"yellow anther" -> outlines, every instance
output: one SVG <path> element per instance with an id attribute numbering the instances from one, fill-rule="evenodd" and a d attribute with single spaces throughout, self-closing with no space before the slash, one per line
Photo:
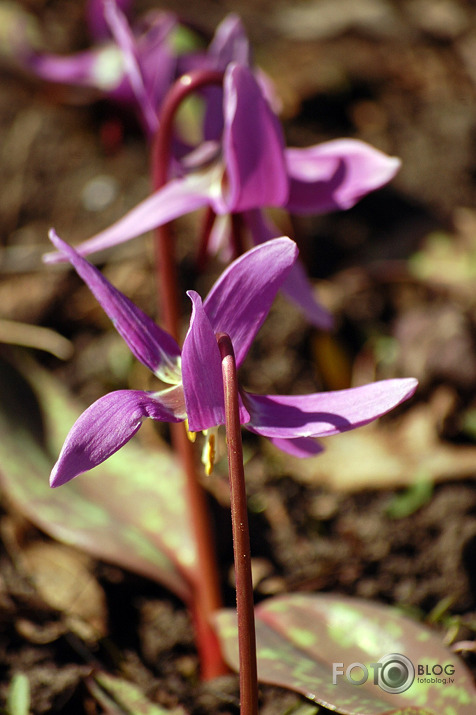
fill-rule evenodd
<path id="1" fill-rule="evenodd" d="M 198 433 L 189 430 L 189 425 L 188 420 L 186 417 L 184 421 L 185 422 L 185 426 L 188 439 L 193 443 L 196 441 L 196 434 Z"/>
<path id="2" fill-rule="evenodd" d="M 210 476 L 212 474 L 216 457 L 216 451 L 217 427 L 205 430 L 204 429 L 205 441 L 202 453 L 202 463 L 204 464 L 206 476 Z"/>

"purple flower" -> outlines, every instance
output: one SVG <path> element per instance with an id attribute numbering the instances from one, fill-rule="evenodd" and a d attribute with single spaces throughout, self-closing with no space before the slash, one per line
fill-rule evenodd
<path id="1" fill-rule="evenodd" d="M 171 48 L 170 38 L 178 22 L 172 13 L 160 12 L 151 13 L 143 23 L 132 29 L 124 12 L 130 8 L 129 0 L 93 0 L 87 7 L 87 18 L 93 34 L 99 42 L 91 49 L 68 56 L 62 56 L 32 52 L 26 59 L 27 66 L 39 77 L 48 81 L 91 88 L 122 104 L 133 105 L 138 112 L 147 134 L 151 137 L 158 128 L 157 110 L 175 77 L 176 58 Z"/>
<path id="2" fill-rule="evenodd" d="M 98 41 L 110 39 L 111 34 L 110 27 L 105 17 L 104 6 L 104 0 L 88 0 L 86 4 L 86 19 L 89 29 L 91 37 Z M 129 19 L 133 0 L 115 0 L 116 5 L 121 12 Z"/>
<path id="3" fill-rule="evenodd" d="M 218 26 L 206 52 L 186 53 L 178 57 L 178 76 L 182 75 L 194 70 L 204 70 L 225 72 L 229 64 L 234 63 L 253 69 L 253 73 L 264 95 L 274 111 L 278 113 L 282 108 L 282 104 L 276 93 L 272 80 L 259 68 L 253 66 L 252 54 L 250 44 L 241 20 L 235 13 L 229 13 Z M 219 140 L 223 129 L 223 88 L 216 86 L 211 86 L 202 91 L 206 98 L 206 102 L 203 132 L 205 140 Z"/>
<path id="4" fill-rule="evenodd" d="M 201 148 L 199 164 L 191 156 L 182 161 L 183 176 L 171 179 L 163 188 L 155 192 L 113 225 L 77 247 L 78 252 L 84 255 L 121 243 L 203 206 L 209 206 L 219 218 L 228 220 L 233 213 L 242 213 L 255 245 L 278 235 L 279 231 L 267 222 L 261 211 L 267 207 L 281 207 L 289 211 L 304 214 L 325 212 L 349 208 L 367 193 L 384 185 L 394 176 L 400 165 L 400 160 L 388 156 L 358 140 L 346 139 L 331 141 L 305 149 L 285 148 L 281 127 L 253 73 L 245 66 L 231 62 L 225 71 L 223 94 L 223 130 L 221 142 L 208 142 Z M 303 269 L 298 265 L 283 286 L 284 292 L 300 306 L 310 320 L 319 327 L 330 328 L 331 319 L 327 311 L 316 303 Z M 62 260 L 51 256 L 46 260 Z"/>
<path id="5" fill-rule="evenodd" d="M 216 428 L 225 422 L 221 361 L 215 333 L 226 332 L 231 337 L 238 367 L 242 364 L 253 340 L 266 317 L 277 292 L 297 257 L 297 246 L 289 239 L 284 237 L 259 245 L 232 263 L 213 286 L 205 301 L 193 290 L 188 293 L 192 303 L 190 326 L 181 351 L 174 340 L 104 278 L 102 274 L 52 231 L 50 237 L 56 248 L 64 254 L 94 294 L 135 356 L 167 386 L 156 391 L 122 390 L 110 393 L 99 399 L 82 414 L 70 431 L 51 475 L 51 486 L 58 486 L 101 463 L 119 449 L 137 432 L 145 418 L 173 422 L 187 420 L 190 432 L 206 431 L 206 462 L 211 469 Z M 418 383 L 413 379 L 391 379 L 343 391 L 295 396 L 257 395 L 240 390 L 240 422 L 251 431 L 269 438 L 281 449 L 298 456 L 308 456 L 322 451 L 315 438 L 338 433 L 360 426 L 380 416 L 412 395 Z"/>

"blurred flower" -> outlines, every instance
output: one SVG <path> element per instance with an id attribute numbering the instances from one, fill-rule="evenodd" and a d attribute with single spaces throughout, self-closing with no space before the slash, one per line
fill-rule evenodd
<path id="1" fill-rule="evenodd" d="M 31 51 L 25 58 L 26 65 L 39 77 L 47 81 L 90 88 L 98 91 L 110 99 L 126 105 L 132 105 L 138 113 L 148 135 L 152 136 L 158 127 L 157 110 L 176 75 L 176 57 L 172 47 L 172 34 L 178 24 L 174 13 L 156 11 L 149 13 L 143 21 L 131 27 L 125 14 L 131 3 L 125 0 L 95 0 L 88 5 L 87 14 L 89 25 L 97 44 L 90 49 L 68 56 L 63 56 Z"/>
<path id="2" fill-rule="evenodd" d="M 115 224 L 78 246 L 77 250 L 84 255 L 119 244 L 203 206 L 209 206 L 217 216 L 226 218 L 241 212 L 250 230 L 253 242 L 257 244 L 280 234 L 260 213 L 267 207 L 280 207 L 297 214 L 316 214 L 350 208 L 365 195 L 391 180 L 400 166 L 400 161 L 383 153 L 360 141 L 349 139 L 334 140 L 307 148 L 286 148 L 281 127 L 252 71 L 246 66 L 231 62 L 225 71 L 223 87 L 223 130 L 221 140 L 205 142 L 181 162 L 183 175 L 173 178 L 162 188 L 143 201 Z M 320 327 L 330 328 L 332 320 L 328 312 L 317 303 L 303 269 L 298 264 L 283 286 L 284 292 L 299 305 L 310 321 Z M 52 255 L 46 260 L 62 260 Z M 224 236 L 231 233 L 225 229 Z"/>

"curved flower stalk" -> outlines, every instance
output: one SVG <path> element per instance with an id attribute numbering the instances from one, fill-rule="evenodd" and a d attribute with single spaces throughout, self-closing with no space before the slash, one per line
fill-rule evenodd
<path id="1" fill-rule="evenodd" d="M 71 429 L 51 476 L 51 486 L 59 486 L 102 462 L 123 446 L 138 431 L 144 418 L 173 422 L 187 420 L 191 432 L 205 431 L 213 436 L 215 427 L 226 423 L 220 353 L 215 334 L 225 332 L 231 337 L 238 367 L 242 364 L 253 340 L 266 317 L 276 294 L 296 260 L 297 248 L 294 242 L 284 237 L 267 242 L 246 253 L 230 265 L 213 286 L 204 302 L 194 290 L 188 293 L 192 303 L 190 326 L 181 352 L 176 342 L 118 290 L 108 282 L 100 272 L 52 231 L 50 237 L 55 246 L 73 266 L 94 294 L 135 356 L 169 387 L 156 391 L 121 390 L 105 395 L 87 409 Z M 380 416 L 411 396 L 418 383 L 412 378 L 386 380 L 347 390 L 298 396 L 260 396 L 241 390 L 239 412 L 241 424 L 249 430 L 269 438 L 280 448 L 297 456 L 308 456 L 322 450 L 316 439 L 358 427 Z M 207 461 L 213 462 L 213 442 L 208 440 L 209 449 Z"/>
<path id="2" fill-rule="evenodd" d="M 152 10 L 132 25 L 129 20 L 132 0 L 90 0 L 86 8 L 86 18 L 94 44 L 90 49 L 67 56 L 56 55 L 28 50 L 26 44 L 20 54 L 22 64 L 46 81 L 89 88 L 120 104 L 132 106 L 138 114 L 148 137 L 153 138 L 158 126 L 158 114 L 166 92 L 178 76 L 195 69 L 203 69 L 224 71 L 229 62 L 234 61 L 247 65 L 251 63 L 249 42 L 240 19 L 231 13 L 220 23 L 208 48 L 204 52 L 180 49 L 180 24 L 177 16 L 171 12 Z M 221 116 L 221 90 L 212 87 L 206 91 L 206 112 L 204 126 L 205 139 L 218 138 L 224 125 Z M 265 93 L 276 108 L 280 106 L 270 80 L 259 70 L 255 71 Z"/>
<path id="3" fill-rule="evenodd" d="M 198 160 L 196 153 L 181 162 L 183 176 L 172 179 L 113 225 L 76 247 L 84 255 L 119 244 L 206 205 L 220 218 L 230 220 L 233 214 L 243 214 L 255 245 L 266 239 L 262 211 L 268 207 L 278 207 L 300 214 L 320 213 L 349 208 L 365 195 L 389 182 L 400 167 L 400 161 L 381 152 L 358 140 L 347 139 L 331 141 L 304 149 L 286 148 L 281 127 L 253 73 L 244 65 L 230 63 L 225 71 L 223 86 L 223 130 L 221 142 L 209 142 L 200 147 Z M 303 269 L 297 268 L 283 285 L 283 289 L 302 309 L 310 320 L 319 327 L 330 328 L 331 316 L 316 301 Z M 62 260 L 61 256 L 52 254 L 46 260 Z M 267 229 L 268 235 L 273 235 L 274 229 Z"/>
<path id="4" fill-rule="evenodd" d="M 253 63 L 252 52 L 248 38 L 241 20 L 237 14 L 229 13 L 218 26 L 206 52 L 186 53 L 178 57 L 178 75 L 184 75 L 197 70 L 213 72 L 224 72 L 230 63 L 235 63 L 250 68 L 263 93 L 276 115 L 281 111 L 282 104 L 276 92 L 272 81 L 269 76 Z M 206 141 L 219 141 L 223 130 L 223 88 L 219 86 L 211 86 L 201 91 L 206 95 L 206 103 L 203 127 L 203 136 Z"/>

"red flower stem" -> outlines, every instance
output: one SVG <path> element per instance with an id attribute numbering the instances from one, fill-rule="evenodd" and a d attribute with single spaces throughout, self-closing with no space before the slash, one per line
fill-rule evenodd
<path id="1" fill-rule="evenodd" d="M 197 554 L 197 564 L 194 577 L 194 602 L 191 606 L 196 632 L 197 647 L 200 657 L 202 678 L 208 680 L 228 672 L 222 656 L 217 637 L 211 625 L 211 616 L 221 605 L 218 571 L 205 496 L 196 472 L 194 451 L 183 424 L 171 424 L 171 435 L 174 448 L 181 458 L 186 474 L 186 496 Z M 196 71 L 182 77 L 171 88 L 162 107 L 159 126 L 152 148 L 151 158 L 153 189 L 158 190 L 167 183 L 175 112 L 185 97 L 191 92 L 205 85 L 222 83 L 223 73 Z M 155 242 L 156 252 L 157 280 L 164 327 L 175 339 L 179 339 L 180 314 L 178 296 L 178 284 L 173 236 L 168 224 L 157 229 Z"/>
<path id="2" fill-rule="evenodd" d="M 215 221 L 216 215 L 211 206 L 209 206 L 206 211 L 206 212 L 202 228 L 200 241 L 196 264 L 198 272 L 202 272 L 205 268 L 207 261 L 208 246 L 212 229 Z"/>
<path id="3" fill-rule="evenodd" d="M 258 693 L 255 628 L 249 533 L 242 446 L 235 358 L 230 336 L 221 332 L 217 337 L 222 360 L 222 369 L 224 389 L 225 413 L 230 489 L 235 573 L 238 628 L 240 693 L 240 715 L 258 715 Z"/>
<path id="4" fill-rule="evenodd" d="M 233 249 L 234 258 L 236 259 L 244 253 L 243 234 L 243 219 L 241 214 L 233 213 L 231 215 L 231 241 Z"/>
<path id="5" fill-rule="evenodd" d="M 197 563 L 193 585 L 193 602 L 189 606 L 193 618 L 196 636 L 196 643 L 200 661 L 202 679 L 210 680 L 230 672 L 222 657 L 219 641 L 211 623 L 213 614 L 222 607 L 218 570 L 210 523 L 210 519 L 204 491 L 197 476 L 194 447 L 188 438 L 183 422 L 170 424 L 172 442 L 175 452 L 179 455 L 186 473 L 186 500 L 188 505 L 191 523 L 191 528 L 197 552 Z"/>

